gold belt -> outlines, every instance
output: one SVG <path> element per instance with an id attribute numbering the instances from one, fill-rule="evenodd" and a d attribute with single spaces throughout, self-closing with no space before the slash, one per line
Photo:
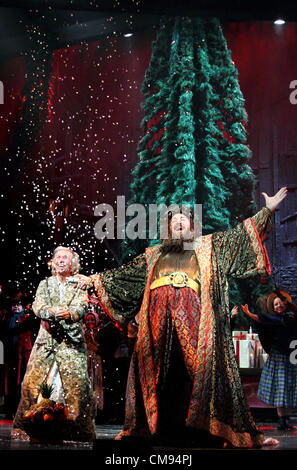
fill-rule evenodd
<path id="1" fill-rule="evenodd" d="M 188 277 L 188 275 L 184 272 L 173 272 L 172 274 L 161 277 L 152 282 L 151 286 L 150 287 L 151 290 L 161 286 L 169 285 L 173 285 L 173 286 L 178 288 L 185 287 L 189 287 L 194 290 L 198 295 L 199 291 L 199 284 L 195 281 Z"/>

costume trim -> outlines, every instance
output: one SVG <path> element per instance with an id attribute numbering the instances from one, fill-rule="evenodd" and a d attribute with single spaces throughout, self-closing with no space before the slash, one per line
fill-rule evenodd
<path id="1" fill-rule="evenodd" d="M 96 290 L 98 296 L 98 300 L 101 307 L 113 321 L 113 322 L 117 328 L 121 330 L 123 329 L 123 325 L 125 322 L 125 318 L 117 313 L 116 312 L 113 308 L 110 300 L 103 285 L 101 278 L 99 274 L 93 276 L 93 283 Z"/>
<path id="2" fill-rule="evenodd" d="M 243 221 L 243 225 L 249 237 L 251 244 L 253 250 L 256 257 L 256 265 L 258 274 L 263 274 L 264 270 L 268 276 L 271 274 L 271 268 L 266 248 L 264 243 L 261 239 L 254 221 L 252 218 L 250 218 Z"/>
<path id="3" fill-rule="evenodd" d="M 203 274 L 201 277 L 201 313 L 199 327 L 199 335 L 196 356 L 195 374 L 192 392 L 187 419 L 187 425 L 202 425 L 201 421 L 204 417 L 204 413 L 199 412 L 200 407 L 206 409 L 209 398 L 204 396 L 205 387 L 205 383 L 211 381 L 212 367 L 214 316 L 210 296 L 211 266 L 212 240 L 212 234 L 204 237 L 200 237 L 197 242 L 195 247 L 195 251 L 200 269 Z"/>
<path id="4" fill-rule="evenodd" d="M 212 418 L 208 427 L 205 429 L 215 436 L 221 437 L 227 440 L 235 447 L 242 447 L 246 448 L 261 447 L 263 444 L 264 437 L 262 433 L 258 432 L 253 435 L 248 432 L 237 432 L 233 430 L 230 426 L 216 419 Z"/>
<path id="5" fill-rule="evenodd" d="M 150 286 L 153 273 L 156 264 L 161 254 L 158 246 L 146 248 L 145 257 L 147 265 L 147 281 L 142 304 L 139 316 L 140 320 L 138 338 L 136 345 L 136 349 L 139 366 L 139 375 L 148 425 L 151 433 L 154 434 L 157 429 L 158 409 L 157 404 L 156 381 L 151 343 L 151 339 L 149 333 L 149 327 L 148 316 L 150 293 Z M 145 374 L 149 371 L 150 377 Z"/>

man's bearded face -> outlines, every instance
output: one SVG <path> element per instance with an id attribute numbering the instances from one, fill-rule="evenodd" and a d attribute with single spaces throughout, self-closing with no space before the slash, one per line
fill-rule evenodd
<path id="1" fill-rule="evenodd" d="M 193 232 L 191 228 L 191 222 L 189 218 L 185 215 L 181 213 L 176 213 L 172 218 L 169 225 L 169 236 L 167 240 L 163 240 L 162 249 L 163 253 L 170 252 L 184 252 L 184 242 L 188 242 L 193 241 Z"/>
<path id="2" fill-rule="evenodd" d="M 170 232 L 170 238 L 175 239 L 181 239 L 181 238 L 185 239 L 190 238 L 190 233 L 191 225 L 190 220 L 188 217 L 181 213 L 176 213 L 172 218 L 169 226 Z"/>

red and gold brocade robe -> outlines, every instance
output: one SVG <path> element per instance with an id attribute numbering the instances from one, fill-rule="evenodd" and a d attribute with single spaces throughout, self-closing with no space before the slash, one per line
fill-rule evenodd
<path id="1" fill-rule="evenodd" d="M 161 276 L 168 267 L 161 257 L 159 246 L 147 248 L 146 252 L 120 268 L 92 276 L 101 306 L 119 326 L 137 316 L 139 329 L 130 367 L 127 388 L 125 429 L 128 435 L 146 424 L 151 435 L 158 431 L 158 419 L 161 415 L 159 390 L 166 366 L 166 350 L 168 353 L 168 319 L 174 327 L 175 339 L 179 345 L 191 384 L 191 388 L 185 416 L 185 425 L 189 428 L 203 430 L 227 440 L 235 447 L 262 446 L 263 436 L 254 422 L 244 396 L 235 356 L 229 322 L 228 277 L 243 278 L 270 273 L 270 265 L 263 242 L 271 228 L 271 210 L 264 208 L 253 217 L 247 219 L 230 230 L 200 237 L 195 244 L 196 272 L 200 285 L 200 295 L 187 287 L 175 289 L 172 285 L 150 290 L 151 283 L 156 276 Z M 195 264 L 191 255 L 187 254 L 189 264 L 180 261 L 183 271 L 190 271 L 190 275 L 194 276 Z"/>

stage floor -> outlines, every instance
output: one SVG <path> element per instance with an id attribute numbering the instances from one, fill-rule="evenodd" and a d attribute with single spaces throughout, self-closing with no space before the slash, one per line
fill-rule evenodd
<path id="1" fill-rule="evenodd" d="M 217 457 L 222 458 L 231 454 L 235 457 L 234 451 L 242 455 L 247 453 L 252 457 L 261 455 L 267 457 L 267 452 L 273 452 L 273 459 L 285 453 L 295 456 L 297 452 L 297 421 L 295 431 L 279 431 L 275 429 L 276 423 L 257 423 L 267 437 L 278 439 L 279 444 L 275 446 L 264 446 L 260 449 L 232 449 L 200 448 L 196 446 L 166 446 L 156 443 L 149 446 L 138 444 L 129 444 L 123 441 L 115 441 L 114 438 L 123 427 L 118 425 L 96 425 L 97 440 L 92 444 L 67 443 L 63 444 L 43 444 L 17 440 L 11 440 L 10 435 L 12 421 L 0 418 L 0 451 L 2 456 L 8 453 L 10 457 L 32 457 L 43 456 L 48 453 L 64 458 L 64 454 L 76 460 L 79 456 L 106 465 L 122 465 L 135 468 L 148 468 L 152 465 L 159 464 L 176 464 L 179 468 L 195 466 L 201 456 L 207 453 Z M 179 458 L 179 462 L 174 462 L 174 458 Z"/>

